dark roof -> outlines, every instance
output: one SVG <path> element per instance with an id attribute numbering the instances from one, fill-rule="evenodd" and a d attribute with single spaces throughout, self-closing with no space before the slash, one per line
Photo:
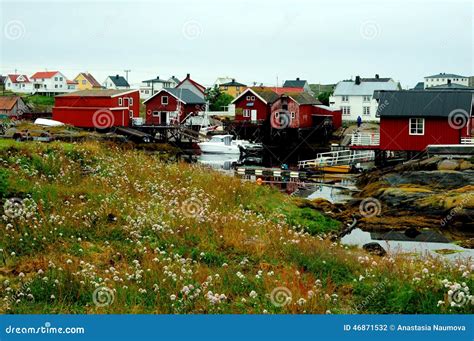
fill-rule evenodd
<path id="1" fill-rule="evenodd" d="M 306 80 L 301 80 L 298 78 L 295 80 L 286 80 L 283 85 L 283 87 L 294 87 L 303 88 L 307 82 Z"/>
<path id="2" fill-rule="evenodd" d="M 171 83 L 171 81 L 170 80 L 162 79 L 158 78 L 160 77 L 155 77 L 157 78 L 141 81 L 144 83 Z"/>
<path id="3" fill-rule="evenodd" d="M 152 98 L 156 96 L 163 91 L 165 91 L 176 97 L 186 104 L 205 104 L 206 102 L 203 98 L 197 95 L 192 91 L 188 89 L 176 88 L 164 88 L 157 93 L 153 96 L 146 100 L 144 103 L 149 101 Z"/>
<path id="4" fill-rule="evenodd" d="M 462 110 L 471 114 L 472 110 L 472 104 L 474 92 L 462 91 L 448 91 L 444 90 L 440 91 L 413 91 L 380 91 L 377 95 L 379 102 L 379 106 L 377 112 L 377 116 L 384 117 L 448 117 L 451 112 Z"/>
<path id="5" fill-rule="evenodd" d="M 470 91 L 474 90 L 474 88 L 473 88 L 463 85 L 455 83 L 447 83 L 449 84 L 444 84 L 436 86 L 426 88 L 426 90 L 451 90 L 449 89 L 458 90 L 466 90 Z"/>
<path id="6" fill-rule="evenodd" d="M 414 88 L 411 90 L 424 90 L 424 82 L 418 82 Z"/>
<path id="7" fill-rule="evenodd" d="M 273 91 L 267 88 L 261 88 L 255 87 L 257 88 L 251 88 L 251 90 L 258 94 L 261 97 L 268 103 L 272 103 L 276 101 L 279 97 L 279 95 Z"/>
<path id="8" fill-rule="evenodd" d="M 174 76 L 173 76 L 168 80 L 172 81 L 171 80 L 177 83 L 178 85 L 181 81 L 179 79 Z"/>
<path id="9" fill-rule="evenodd" d="M 114 76 L 108 76 L 115 85 L 116 86 L 126 87 L 130 87 L 129 83 L 127 81 L 123 76 L 116 75 Z"/>
<path id="10" fill-rule="evenodd" d="M 288 93 L 287 95 L 294 99 L 298 104 L 303 105 L 309 104 L 310 105 L 316 105 L 321 104 L 321 102 L 309 94 L 305 92 L 301 92 L 299 93 Z"/>
<path id="11" fill-rule="evenodd" d="M 388 82 L 393 79 L 389 78 L 379 78 L 373 77 L 375 78 L 361 78 L 361 81 L 364 82 Z"/>
<path id="12" fill-rule="evenodd" d="M 246 85 L 235 81 L 235 80 L 234 78 L 231 82 L 227 82 L 227 83 L 220 84 L 220 86 L 237 86 L 246 87 Z"/>
<path id="13" fill-rule="evenodd" d="M 128 89 L 124 90 L 106 89 L 91 89 L 89 90 L 82 90 L 64 94 L 56 96 L 57 97 L 113 97 L 113 96 L 127 93 L 135 91 L 139 91 L 137 90 L 132 90 Z"/>
<path id="14" fill-rule="evenodd" d="M 427 78 L 460 78 L 468 78 L 465 76 L 463 76 L 455 74 L 440 73 L 435 75 L 424 77 Z"/>

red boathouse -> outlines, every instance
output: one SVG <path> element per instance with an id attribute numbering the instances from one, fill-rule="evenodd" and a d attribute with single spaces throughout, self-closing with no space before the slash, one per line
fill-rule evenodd
<path id="1" fill-rule="evenodd" d="M 115 126 L 131 126 L 131 119 L 139 116 L 139 103 L 140 99 L 138 90 L 126 90 L 84 90 L 61 95 L 55 97 L 55 105 L 52 111 L 53 119 L 68 124 L 78 127 L 103 129 Z"/>

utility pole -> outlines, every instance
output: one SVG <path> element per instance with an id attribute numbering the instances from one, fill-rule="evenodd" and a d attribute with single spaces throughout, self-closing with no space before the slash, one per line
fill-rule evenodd
<path id="1" fill-rule="evenodd" d="M 128 73 L 132 71 L 129 69 L 123 71 L 126 73 L 126 79 L 128 83 Z"/>

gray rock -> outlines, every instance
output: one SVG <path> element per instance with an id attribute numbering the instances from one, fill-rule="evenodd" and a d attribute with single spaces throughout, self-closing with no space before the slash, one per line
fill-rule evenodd
<path id="1" fill-rule="evenodd" d="M 382 256 L 386 255 L 386 252 L 384 248 L 378 243 L 374 242 L 371 242 L 364 245 L 363 244 L 363 249 L 368 252 L 375 255 Z"/>

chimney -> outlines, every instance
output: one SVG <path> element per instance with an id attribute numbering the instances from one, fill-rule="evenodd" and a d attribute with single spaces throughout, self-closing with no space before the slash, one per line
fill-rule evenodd
<path id="1" fill-rule="evenodd" d="M 235 82 L 235 79 L 232 79 L 232 82 Z"/>
<path id="2" fill-rule="evenodd" d="M 379 76 L 379 74 L 375 74 L 375 78 L 377 79 L 381 78 Z"/>
<path id="3" fill-rule="evenodd" d="M 358 85 L 362 84 L 361 83 L 361 79 L 360 76 L 356 76 L 355 80 L 355 84 Z"/>
<path id="4" fill-rule="evenodd" d="M 301 79 L 298 77 L 295 79 L 298 81 Z"/>
<path id="5" fill-rule="evenodd" d="M 185 77 L 189 79 L 190 77 L 190 73 L 187 73 L 187 77 Z"/>
<path id="6" fill-rule="evenodd" d="M 119 77 L 118 73 L 116 76 L 116 79 L 120 78 Z"/>
<path id="7" fill-rule="evenodd" d="M 159 80 L 159 76 L 157 76 L 156 79 Z"/>

